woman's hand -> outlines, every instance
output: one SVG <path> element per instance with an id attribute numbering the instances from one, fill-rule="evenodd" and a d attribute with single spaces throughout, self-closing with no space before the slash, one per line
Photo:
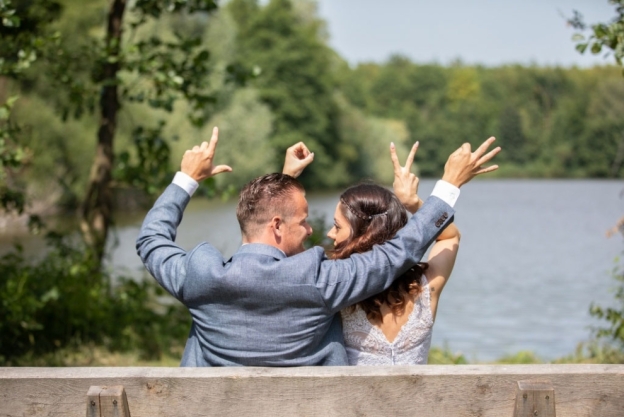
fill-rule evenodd
<path id="1" fill-rule="evenodd" d="M 407 158 L 405 166 L 401 166 L 398 159 L 394 143 L 391 143 L 390 148 L 391 157 L 394 168 L 394 179 L 393 186 L 395 194 L 410 213 L 414 213 L 424 204 L 417 194 L 418 189 L 419 179 L 414 174 L 410 172 L 415 155 L 418 148 L 419 142 L 415 142 Z"/>
<path id="2" fill-rule="evenodd" d="M 282 173 L 297 178 L 303 171 L 314 159 L 314 153 L 311 153 L 303 142 L 300 142 L 287 149 Z"/>

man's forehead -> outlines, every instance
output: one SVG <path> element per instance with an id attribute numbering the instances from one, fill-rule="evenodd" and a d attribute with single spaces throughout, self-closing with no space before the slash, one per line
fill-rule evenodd
<path id="1" fill-rule="evenodd" d="M 308 208 L 308 204 L 307 200 L 305 196 L 305 192 L 300 190 L 294 190 L 292 194 L 292 197 L 293 201 L 307 212 Z"/>

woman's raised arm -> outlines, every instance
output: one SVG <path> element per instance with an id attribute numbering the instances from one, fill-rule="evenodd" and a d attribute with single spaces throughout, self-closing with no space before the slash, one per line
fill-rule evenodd
<path id="1" fill-rule="evenodd" d="M 428 260 L 429 268 L 426 270 L 425 274 L 429 283 L 431 298 L 431 308 L 434 319 L 436 314 L 440 295 L 450 276 L 454 266 L 458 251 L 461 236 L 459 230 L 455 224 L 451 223 L 439 236 L 431 249 Z"/>

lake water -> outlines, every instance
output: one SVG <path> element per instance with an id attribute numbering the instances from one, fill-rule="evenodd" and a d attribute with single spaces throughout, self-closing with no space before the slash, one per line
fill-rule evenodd
<path id="1" fill-rule="evenodd" d="M 460 250 L 453 274 L 442 295 L 433 335 L 433 346 L 447 345 L 452 351 L 463 353 L 470 360 L 488 361 L 522 350 L 531 350 L 543 359 L 548 360 L 572 353 L 578 343 L 591 337 L 590 326 L 601 323 L 590 317 L 588 310 L 592 302 L 604 305 L 612 304 L 615 281 L 611 278 L 614 260 L 624 248 L 621 235 L 606 238 L 606 233 L 624 213 L 624 200 L 620 197 L 624 184 L 620 181 L 576 180 L 482 180 L 463 186 L 457 206 L 456 223 L 463 234 Z M 240 234 L 234 211 L 234 202 L 205 201 L 192 199 L 178 234 L 178 244 L 188 249 L 205 240 L 211 243 L 228 257 L 240 246 Z M 112 251 L 111 264 L 136 276 L 144 270 L 135 252 L 134 244 L 142 218 L 135 218 L 115 231 L 117 245 Z M 311 213 L 325 216 L 329 226 L 338 198 L 338 193 L 308 195 Z M 425 198 L 434 187 L 434 181 L 422 180 L 419 194 Z"/>

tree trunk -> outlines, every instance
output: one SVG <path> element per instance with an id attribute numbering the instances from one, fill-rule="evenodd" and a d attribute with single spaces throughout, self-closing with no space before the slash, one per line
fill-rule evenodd
<path id="1" fill-rule="evenodd" d="M 8 78 L 4 76 L 0 76 L 0 105 L 5 103 L 7 99 L 8 93 L 7 95 L 8 89 Z"/>
<path id="2" fill-rule="evenodd" d="M 81 229 L 86 243 L 93 251 L 94 256 L 101 262 L 104 255 L 107 237 L 112 218 L 113 198 L 111 183 L 114 158 L 114 142 L 117 114 L 119 109 L 117 77 L 120 68 L 118 59 L 105 60 L 103 86 L 101 91 L 100 104 L 101 117 L 98 132 L 98 140 L 95 158 L 91 168 L 87 192 L 81 208 Z M 122 34 L 122 22 L 127 0 L 112 0 L 108 15 L 108 21 L 106 37 L 108 55 L 115 57 L 119 56 Z"/>

